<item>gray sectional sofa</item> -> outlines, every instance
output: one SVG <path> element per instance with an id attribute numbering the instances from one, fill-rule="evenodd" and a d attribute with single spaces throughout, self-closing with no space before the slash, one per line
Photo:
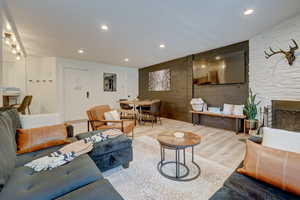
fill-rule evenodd
<path id="1" fill-rule="evenodd" d="M 86 154 L 74 159 L 73 161 L 60 167 L 48 171 L 40 172 L 35 172 L 30 168 L 23 166 L 30 161 L 48 154 L 59 149 L 62 146 L 57 146 L 34 152 L 18 155 L 16 155 L 16 143 L 15 136 L 17 128 L 21 128 L 17 112 L 13 110 L 9 110 L 4 112 L 0 112 L 0 200 L 51 200 L 49 199 L 70 200 L 76 199 L 85 200 L 120 200 L 124 199 L 120 195 L 106 179 L 102 175 L 100 170 L 90 156 Z M 118 150 L 109 151 L 110 147 L 107 146 L 102 149 L 106 149 L 105 155 L 111 156 L 112 152 Z M 72 127 L 68 127 L 68 135 L 72 137 Z M 124 136 L 120 136 L 116 140 L 128 141 Z M 132 155 L 125 159 L 126 163 L 132 159 Z M 105 142 L 109 145 L 111 141 Z M 100 153 L 98 149 L 98 151 L 98 156 Z M 120 161 L 118 164 L 122 164 Z M 71 139 L 76 140 L 76 138 Z"/>

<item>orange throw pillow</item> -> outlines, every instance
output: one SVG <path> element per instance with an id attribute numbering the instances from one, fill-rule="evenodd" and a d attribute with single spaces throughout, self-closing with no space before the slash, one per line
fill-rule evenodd
<path id="1" fill-rule="evenodd" d="M 260 145 L 248 140 L 247 145 L 245 158 L 243 163 L 243 167 L 238 169 L 237 171 L 242 174 L 249 176 L 261 181 L 265 182 L 274 186 L 280 188 L 285 191 L 300 195 L 300 160 L 300 154 L 295 153 L 276 149 Z"/>
<path id="2" fill-rule="evenodd" d="M 18 129 L 17 131 L 18 135 L 17 140 L 17 154 L 19 154 L 31 152 L 63 144 L 71 142 L 68 139 L 66 126 L 62 124 L 59 125 L 47 126 L 46 126 L 38 128 L 26 129 Z"/>

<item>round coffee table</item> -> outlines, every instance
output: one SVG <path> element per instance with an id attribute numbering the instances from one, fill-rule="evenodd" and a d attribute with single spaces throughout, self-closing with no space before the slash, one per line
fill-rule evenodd
<path id="1" fill-rule="evenodd" d="M 199 136 L 191 132 L 175 131 L 167 131 L 169 132 L 164 132 L 158 135 L 157 139 L 160 144 L 161 148 L 161 160 L 158 164 L 157 167 L 160 174 L 172 180 L 179 181 L 190 181 L 195 179 L 199 177 L 201 172 L 201 170 L 199 166 L 194 160 L 194 146 L 200 144 L 201 140 L 201 136 Z M 192 164 L 197 168 L 197 172 L 195 176 L 187 178 L 190 172 L 190 170 L 186 164 L 185 151 L 188 147 L 192 147 Z M 163 172 L 163 167 L 169 164 L 175 164 L 176 174 L 175 176 L 170 175 Z M 175 150 L 175 161 L 165 161 L 165 149 Z M 180 161 L 180 150 L 182 150 L 183 154 L 183 162 Z M 180 169 L 182 166 L 185 170 L 185 173 L 181 174 Z"/>

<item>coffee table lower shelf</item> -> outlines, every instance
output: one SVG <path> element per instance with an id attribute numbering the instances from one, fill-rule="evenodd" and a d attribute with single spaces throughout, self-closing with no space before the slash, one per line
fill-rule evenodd
<path id="1" fill-rule="evenodd" d="M 192 150 L 192 164 L 196 167 L 197 171 L 197 173 L 192 177 L 187 178 L 187 177 L 190 173 L 190 169 L 189 168 L 186 164 L 186 160 L 185 151 L 188 146 L 180 147 L 172 147 L 164 145 L 161 145 L 161 161 L 157 164 L 157 168 L 160 174 L 169 179 L 176 181 L 190 181 L 194 180 L 199 177 L 201 173 L 201 169 L 199 165 L 194 161 L 194 146 L 191 146 Z M 176 171 L 176 175 L 174 176 L 167 174 L 163 171 L 163 167 L 170 164 L 175 164 Z M 165 161 L 165 149 L 175 150 L 175 161 Z M 186 170 L 184 174 L 180 174 L 180 168 L 182 167 Z M 180 151 L 182 151 L 183 155 L 183 162 L 181 162 L 180 157 Z"/>

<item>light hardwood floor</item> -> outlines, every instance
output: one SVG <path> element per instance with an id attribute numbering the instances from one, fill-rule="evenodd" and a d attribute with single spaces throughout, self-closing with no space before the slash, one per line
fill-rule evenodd
<path id="1" fill-rule="evenodd" d="M 147 123 L 142 125 L 138 125 L 135 129 L 135 137 L 145 136 L 149 136 L 154 138 L 160 133 L 167 130 L 174 130 L 189 131 L 202 136 L 202 143 L 195 148 L 195 153 L 205 158 L 216 162 L 220 164 L 233 170 L 238 166 L 243 159 L 245 151 L 245 141 L 249 136 L 245 134 L 239 134 L 237 135 L 232 131 L 225 130 L 202 126 L 193 126 L 193 124 L 185 122 L 168 119 L 163 118 L 162 121 L 162 125 L 156 124 L 152 129 L 151 123 Z M 75 134 L 87 131 L 87 122 L 76 122 L 71 124 L 73 125 L 75 130 Z"/>

